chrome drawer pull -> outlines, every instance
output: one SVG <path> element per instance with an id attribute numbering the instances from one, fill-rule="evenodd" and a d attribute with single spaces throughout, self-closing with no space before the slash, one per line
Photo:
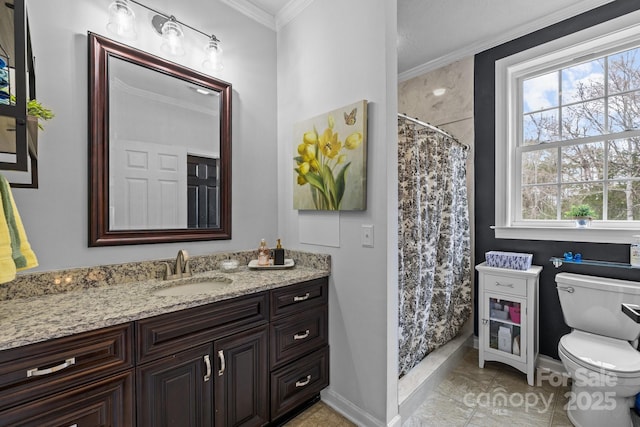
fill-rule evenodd
<path id="1" fill-rule="evenodd" d="M 297 387 L 295 388 L 303 387 L 309 384 L 311 380 L 312 376 L 311 375 L 307 375 L 306 379 L 302 381 L 297 381 L 295 385 Z"/>
<path id="2" fill-rule="evenodd" d="M 204 360 L 206 367 L 206 373 L 204 377 L 204 382 L 206 382 L 210 380 L 212 371 L 211 366 L 210 358 L 208 354 L 204 356 Z"/>
<path id="3" fill-rule="evenodd" d="M 310 330 L 307 329 L 304 333 L 300 334 L 296 334 L 293 336 L 294 340 L 301 340 L 307 338 L 310 334 Z"/>
<path id="4" fill-rule="evenodd" d="M 514 285 L 510 283 L 511 284 L 503 284 L 499 282 L 496 282 L 496 286 L 506 287 L 513 288 L 514 286 Z"/>
<path id="5" fill-rule="evenodd" d="M 47 375 L 64 369 L 76 364 L 75 356 L 71 358 L 66 359 L 64 363 L 50 368 L 44 369 L 35 368 L 27 370 L 27 377 Z"/>
<path id="6" fill-rule="evenodd" d="M 218 374 L 220 376 L 222 376 L 224 374 L 225 368 L 225 358 L 223 350 L 219 350 L 218 352 L 218 356 L 220 361 L 220 368 Z"/>
<path id="7" fill-rule="evenodd" d="M 564 292 L 573 293 L 575 292 L 575 289 L 572 287 L 565 287 L 557 286 L 557 290 L 566 291 Z"/>
<path id="8" fill-rule="evenodd" d="M 73 424 L 68 427 L 78 427 L 78 424 Z"/>
<path id="9" fill-rule="evenodd" d="M 294 302 L 298 302 L 307 300 L 310 296 L 310 294 L 308 291 L 305 295 L 301 296 L 294 296 L 293 300 Z"/>

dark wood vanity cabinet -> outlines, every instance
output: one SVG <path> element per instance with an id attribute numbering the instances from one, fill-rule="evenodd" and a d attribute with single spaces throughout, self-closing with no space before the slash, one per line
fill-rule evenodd
<path id="1" fill-rule="evenodd" d="M 0 425 L 41 426 L 63 426 L 92 427 L 99 425 L 129 426 L 134 424 L 134 411 L 133 392 L 134 388 L 133 335 L 132 324 L 125 324 L 7 350 L 0 352 Z"/>
<path id="2" fill-rule="evenodd" d="M 189 427 L 214 426 L 231 426 L 262 426 L 268 422 L 268 373 L 266 366 L 268 328 L 264 325 L 225 338 L 147 363 L 137 369 L 138 397 L 138 426 L 174 426 Z"/>
<path id="3" fill-rule="evenodd" d="M 269 420 L 269 411 L 268 398 L 269 394 L 268 381 L 268 326 L 264 325 L 214 342 L 214 352 L 217 364 L 213 374 L 215 378 L 215 426 L 261 426 L 267 424 Z"/>
<path id="4" fill-rule="evenodd" d="M 204 360 L 212 355 L 212 345 L 208 344 L 174 354 L 146 364 L 137 369 L 137 390 L 138 426 L 213 426 L 212 407 L 213 390 L 211 372 Z"/>
<path id="5" fill-rule="evenodd" d="M 322 278 L 110 327 L 0 352 L 0 426 L 135 426 L 141 427 L 174 426 L 186 427 L 261 426 L 280 423 L 327 386 L 329 376 L 327 278 Z"/>
<path id="6" fill-rule="evenodd" d="M 283 419 L 293 410 L 316 396 L 329 382 L 328 310 L 328 280 L 324 278 L 305 282 L 271 291 L 270 354 L 270 392 L 271 420 Z"/>
<path id="7" fill-rule="evenodd" d="M 269 422 L 267 349 L 268 341 L 268 292 L 250 295 L 141 320 L 136 322 L 138 359 L 137 378 L 138 427 L 147 427 L 179 425 L 183 427 L 218 426 L 262 426 Z"/>
<path id="8" fill-rule="evenodd" d="M 96 381 L 90 384 L 72 389 L 64 393 L 56 394 L 2 412 L 0 419 L 0 425 L 5 426 L 38 427 L 53 427 L 64 426 L 87 427 L 105 426 L 116 427 L 128 427 L 133 425 L 133 372 L 127 371 L 122 373 Z"/>
<path id="9" fill-rule="evenodd" d="M 137 374 L 138 427 L 147 427 L 164 425 L 197 426 L 260 426 L 286 419 L 287 415 L 317 395 L 328 383 L 329 365 L 328 342 L 328 280 L 323 278 L 217 303 L 150 318 L 136 322 L 138 359 Z"/>

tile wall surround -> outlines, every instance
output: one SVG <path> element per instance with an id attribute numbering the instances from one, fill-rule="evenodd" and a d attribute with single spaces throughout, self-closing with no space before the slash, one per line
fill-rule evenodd
<path id="1" fill-rule="evenodd" d="M 13 281 L 0 285 L 0 301 L 5 301 L 20 298 L 36 297 L 105 286 L 118 285 L 162 278 L 168 262 L 172 269 L 176 258 L 68 269 L 54 271 L 19 274 Z M 225 259 L 237 259 L 241 266 L 248 264 L 250 260 L 257 258 L 257 250 L 248 251 L 224 252 L 189 257 L 190 268 L 193 274 L 202 273 L 218 269 L 219 262 Z M 296 265 L 330 271 L 330 255 L 290 250 L 285 250 L 285 258 L 292 258 Z"/>
<path id="2" fill-rule="evenodd" d="M 459 141 L 471 147 L 467 162 L 467 183 L 469 206 L 469 215 L 471 219 L 471 248 L 475 246 L 475 238 L 474 221 L 475 213 L 473 201 L 474 197 L 474 143 L 475 139 L 474 124 L 474 57 L 471 56 L 405 81 L 398 83 L 398 112 L 405 114 L 439 127 L 448 132 Z M 435 96 L 432 90 L 445 87 L 446 93 L 441 96 Z M 472 249 L 472 265 L 476 264 Z"/>
<path id="3" fill-rule="evenodd" d="M 441 127 L 450 132 L 460 140 L 466 135 L 473 135 L 473 120 L 471 120 L 470 128 L 471 134 L 468 129 L 463 131 L 460 127 L 453 129 L 450 124 L 472 119 L 474 106 L 473 91 L 474 68 L 473 63 L 473 57 L 469 57 L 403 82 L 398 84 L 398 112 L 408 115 Z M 441 96 L 435 96 L 432 90 L 445 87 L 446 93 Z M 465 144 L 470 142 L 464 139 Z"/>

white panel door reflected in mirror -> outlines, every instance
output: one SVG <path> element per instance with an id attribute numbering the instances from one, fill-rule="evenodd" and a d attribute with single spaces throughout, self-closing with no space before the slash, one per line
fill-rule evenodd
<path id="1" fill-rule="evenodd" d="M 188 182 L 187 156 L 196 156 L 217 164 L 220 154 L 220 118 L 220 94 L 211 90 L 126 61 L 115 57 L 109 57 L 109 159 L 109 230 L 122 230 L 170 229 L 207 226 L 216 224 L 198 222 L 196 193 L 189 193 Z"/>

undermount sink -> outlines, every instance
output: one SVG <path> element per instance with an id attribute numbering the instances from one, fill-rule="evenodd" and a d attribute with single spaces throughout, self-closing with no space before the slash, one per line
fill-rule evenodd
<path id="1" fill-rule="evenodd" d="M 214 277 L 210 278 L 194 279 L 184 281 L 186 280 L 181 280 L 174 284 L 161 287 L 153 291 L 153 295 L 164 296 L 185 296 L 209 293 L 217 287 L 222 285 L 226 285 L 232 283 L 232 279 L 223 277 Z"/>

